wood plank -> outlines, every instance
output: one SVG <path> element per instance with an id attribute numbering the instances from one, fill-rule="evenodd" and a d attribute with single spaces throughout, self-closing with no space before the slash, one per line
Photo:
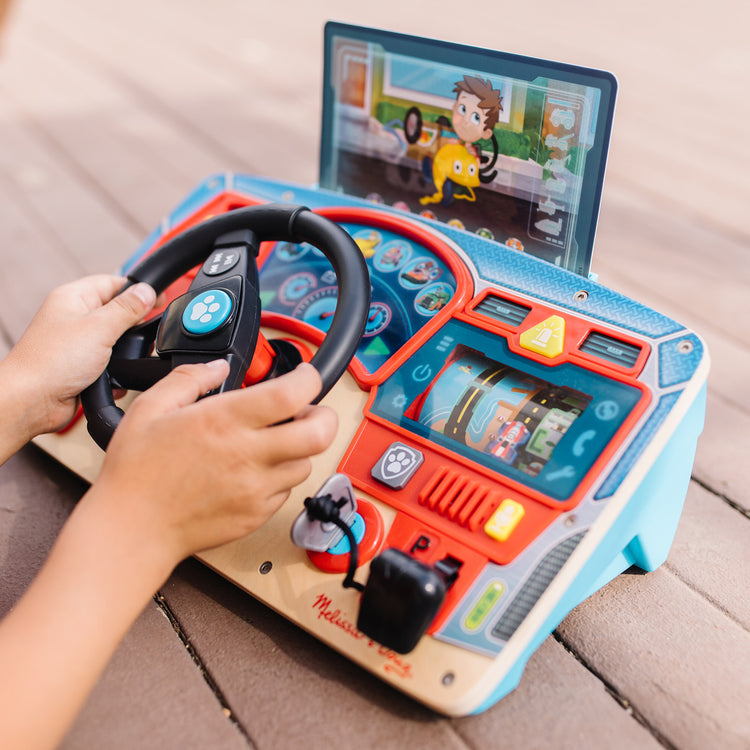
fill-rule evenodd
<path id="1" fill-rule="evenodd" d="M 637 283 L 650 298 L 641 300 L 658 308 L 660 300 L 668 300 L 674 309 L 691 316 L 721 331 L 746 308 L 748 285 L 750 281 L 750 256 L 747 251 L 747 243 L 737 239 L 728 232 L 706 226 L 694 217 L 670 213 L 629 186 L 609 186 L 605 195 L 595 254 L 594 268 L 599 271 L 605 284 L 611 272 Z M 750 345 L 750 333 L 738 325 L 732 328 L 732 338 L 746 348 Z"/>
<path id="2" fill-rule="evenodd" d="M 495 747 L 500 726 L 509 747 L 531 747 L 543 736 L 546 745 L 567 748 L 584 738 L 596 747 L 658 747 L 648 732 L 608 694 L 600 682 L 551 638 L 531 659 L 527 673 L 516 692 L 484 714 L 459 720 L 443 719 L 388 687 L 203 568 L 192 562 L 184 564 L 164 589 L 164 595 L 180 614 L 181 624 L 219 682 L 257 748 L 290 747 L 302 742 L 312 750 L 323 750 L 333 744 L 399 749 L 408 746 L 463 748 L 484 746 Z M 295 705 L 296 721 L 287 721 L 286 705 Z M 342 716 L 359 717 L 349 721 L 338 721 Z"/>
<path id="3" fill-rule="evenodd" d="M 616 695 L 553 638 L 548 638 L 530 660 L 518 688 L 484 714 L 453 720 L 453 726 L 472 748 L 494 748 L 499 746 L 513 748 L 553 747 L 560 750 L 578 750 L 583 746 L 616 750 L 661 748 L 660 742 L 633 712 L 621 696 Z M 497 745 L 501 736 L 503 745 Z"/>
<path id="4" fill-rule="evenodd" d="M 467 745 L 456 736 L 447 722 L 374 678 L 194 561 L 181 566 L 161 592 L 179 614 L 181 626 L 198 652 L 204 656 L 208 669 L 223 688 L 226 698 L 258 750 L 304 745 L 312 750 L 324 750 L 332 745 L 339 746 L 375 747 L 395 750 L 414 743 L 427 747 L 445 747 L 454 750 L 467 750 Z M 289 707 L 293 707 L 293 721 L 290 716 Z"/>
<path id="5" fill-rule="evenodd" d="M 305 163 L 303 182 L 313 178 L 307 154 L 316 152 L 317 138 L 310 139 L 306 132 L 317 127 L 318 107 L 313 103 L 320 89 L 320 30 L 325 17 L 312 12 L 304 24 L 284 23 L 283 34 L 274 16 L 230 5 L 237 22 L 227 27 L 224 14 L 194 5 L 186 8 L 160 3 L 149 13 L 149 20 L 138 32 L 141 55 L 129 55 L 131 20 L 124 14 L 105 20 L 90 3 L 81 5 L 76 18 L 76 43 L 91 50 L 117 68 L 136 85 L 155 94 L 177 112 L 186 113 L 186 104 L 178 98 L 187 81 L 195 92 L 212 92 L 212 101 L 232 91 L 255 102 L 262 92 L 264 108 L 233 113 L 234 106 L 225 102 L 221 127 L 224 144 L 244 162 L 251 158 L 253 171 L 288 178 L 287 160 L 275 159 L 275 149 L 254 155 L 247 151 L 248 135 L 275 144 L 281 127 L 287 151 L 294 144 L 295 161 Z M 680 61 L 693 59 L 692 36 L 686 35 L 668 60 L 662 59 L 663 41 L 628 18 L 623 19 L 633 38 L 627 56 L 600 36 L 586 40 L 594 62 L 614 69 L 625 67 L 618 121 L 626 120 L 616 131 L 609 173 L 653 196 L 656 188 L 664 207 L 684 205 L 712 225 L 718 221 L 712 205 L 720 200 L 720 215 L 733 230 L 747 236 L 748 229 L 737 211 L 748 172 L 737 160 L 736 150 L 728 147 L 732 134 L 717 144 L 708 118 L 719 106 L 736 108 L 735 114 L 724 118 L 730 128 L 746 119 L 747 103 L 729 94 L 742 69 L 732 62 L 735 58 L 720 56 L 696 74 L 704 76 L 699 108 L 689 93 L 701 84 L 681 74 Z M 508 36 L 524 51 L 537 52 L 543 46 L 554 57 L 563 56 L 581 63 L 579 24 L 566 15 L 550 30 L 514 28 L 512 19 L 505 19 Z M 703 138 L 713 158 L 694 161 L 686 178 L 676 124 L 688 119 L 698 121 L 690 131 L 690 144 Z M 282 97 L 293 99 L 298 122 L 296 134 L 267 118 L 280 97 L 258 81 L 267 78 L 271 67 Z M 215 140 L 214 107 L 195 113 L 194 125 Z M 453 36 L 464 31 L 436 18 L 415 32 Z M 726 182 L 725 191 L 715 191 L 714 176 L 718 172 Z M 163 54 L 165 35 L 170 34 L 172 54 L 165 59 Z M 737 49 L 734 37 L 727 39 L 725 50 Z M 718 24 L 719 39 L 727 36 L 726 24 Z M 615 22 L 613 17 L 602 20 L 605 28 Z M 712 169 L 710 180 L 699 170 Z M 260 38 L 256 30 L 262 27 L 267 33 Z M 481 44 L 483 33 L 471 41 Z"/>
<path id="6" fill-rule="evenodd" d="M 7 99 L 0 100 L 0 129 L 5 147 L 0 153 L 0 170 L 3 189 L 9 200 L 0 207 L 5 225 L 14 221 L 16 212 L 24 215 L 28 224 L 34 226 L 35 240 L 39 247 L 48 246 L 50 255 L 60 256 L 48 259 L 53 268 L 60 263 L 65 263 L 69 269 L 57 282 L 86 273 L 114 271 L 125 251 L 131 252 L 141 234 L 123 220 L 122 214 L 71 164 L 66 153 L 47 140 L 44 133 L 28 122 Z M 30 248 L 17 245 L 5 228 L 7 248 L 28 256 Z M 46 263 L 39 263 L 33 268 L 43 274 Z M 42 300 L 35 297 L 31 300 L 37 304 Z M 4 79 L 0 71 L 0 86 Z"/>
<path id="7" fill-rule="evenodd" d="M 747 572 L 750 568 L 750 519 L 741 515 L 721 498 L 692 482 L 666 567 L 699 594 L 740 624 L 745 630 L 750 631 L 750 590 L 747 585 Z"/>
<path id="8" fill-rule="evenodd" d="M 40 128 L 57 149 L 65 153 L 72 166 L 110 205 L 110 211 L 135 234 L 142 236 L 148 233 L 193 184 L 165 167 L 160 161 L 158 139 L 147 140 L 130 130 L 129 111 L 139 111 L 126 92 L 88 70 L 81 70 L 64 58 L 51 53 L 46 45 L 20 40 L 14 47 L 3 82 L 6 91 Z M 51 68 L 56 70 L 56 79 L 50 79 L 48 73 Z"/>
<path id="9" fill-rule="evenodd" d="M 247 750 L 247 740 L 243 732 L 227 718 L 223 708 L 195 666 L 183 645 L 175 635 L 169 621 L 154 603 L 150 603 L 125 637 L 58 750 L 80 750 L 105 747 L 109 750 L 131 750 L 135 748 L 220 748 L 228 750 Z"/>
<path id="10" fill-rule="evenodd" d="M 675 747 L 699 750 L 709 747 L 745 749 L 750 743 L 750 715 L 745 697 L 750 689 L 750 633 L 666 569 L 662 568 L 650 574 L 620 576 L 574 610 L 558 628 L 563 640 L 579 654 L 584 661 L 629 700 L 636 710 Z"/>
<path id="11" fill-rule="evenodd" d="M 750 420 L 746 414 L 738 411 L 735 404 L 718 395 L 710 394 L 708 401 L 706 423 L 703 434 L 700 439 L 693 471 L 695 476 L 718 495 L 725 497 L 746 512 L 750 512 L 750 491 L 748 487 L 746 467 L 747 461 L 747 436 L 750 429 Z"/>
<path id="12" fill-rule="evenodd" d="M 2 328 L 13 343 L 18 339 L 50 290 L 59 284 L 73 279 L 80 275 L 80 270 L 39 225 L 23 203 L 19 203 L 15 192 L 10 190 L 5 182 L 0 179 L 0 224 L 3 228 L 3 241 L 6 249 L 3 254 L 3 272 L 0 276 L 0 294 L 4 302 L 0 314 Z"/>
<path id="13" fill-rule="evenodd" d="M 132 55 L 132 33 L 126 25 L 119 27 L 97 13 L 92 15 L 79 11 L 78 24 L 67 38 L 75 40 L 75 45 L 90 55 L 90 64 L 116 71 L 151 108 L 157 101 L 193 139 L 230 161 L 233 169 L 294 179 L 294 170 L 288 169 L 299 160 L 285 158 L 293 146 L 311 167 L 317 156 L 317 124 L 320 116 L 306 118 L 291 84 L 289 91 L 277 91 L 278 87 L 267 74 L 253 79 L 238 76 L 234 71 L 209 65 L 195 55 L 193 49 L 175 44 L 168 55 L 164 54 L 164 33 L 150 26 L 139 31 L 138 55 Z M 62 28 L 43 23 L 47 29 L 46 43 L 53 45 Z M 297 180 L 308 182 L 315 177 L 312 169 L 307 179 L 297 173 Z M 289 118 L 278 114 L 290 109 L 291 101 L 295 103 Z"/>

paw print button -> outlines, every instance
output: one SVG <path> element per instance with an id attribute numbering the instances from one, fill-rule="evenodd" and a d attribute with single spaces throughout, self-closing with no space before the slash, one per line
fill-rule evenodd
<path id="1" fill-rule="evenodd" d="M 186 331 L 197 336 L 206 335 L 216 331 L 228 318 L 231 313 L 233 305 L 232 298 L 225 291 L 216 289 L 199 292 L 190 302 L 184 310 L 182 317 L 182 323 Z"/>
<path id="2" fill-rule="evenodd" d="M 403 489 L 423 462 L 424 458 L 421 452 L 401 442 L 394 442 L 388 448 L 371 471 L 373 478 L 394 489 Z"/>

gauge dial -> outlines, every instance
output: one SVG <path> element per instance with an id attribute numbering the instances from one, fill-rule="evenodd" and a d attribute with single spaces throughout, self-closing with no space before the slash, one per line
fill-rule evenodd
<path id="1" fill-rule="evenodd" d="M 391 308 L 386 304 L 379 302 L 375 302 L 370 305 L 369 312 L 364 333 L 364 336 L 373 336 L 384 330 L 388 325 L 392 317 Z"/>
<path id="2" fill-rule="evenodd" d="M 337 304 L 337 287 L 329 286 L 314 291 L 301 300 L 292 313 L 293 317 L 301 320 L 324 332 L 329 330 Z"/>
<path id="3" fill-rule="evenodd" d="M 288 305 L 292 305 L 296 304 L 317 285 L 317 279 L 312 273 L 306 272 L 300 272 L 288 278 L 281 286 L 279 292 L 279 298 L 281 302 Z"/>

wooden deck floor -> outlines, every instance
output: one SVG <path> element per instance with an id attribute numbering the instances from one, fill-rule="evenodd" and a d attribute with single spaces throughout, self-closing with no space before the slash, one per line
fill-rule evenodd
<path id="1" fill-rule="evenodd" d="M 65 748 L 275 748 L 340 746 L 390 748 L 750 748 L 750 492 L 747 488 L 750 408 L 744 396 L 750 376 L 750 157 L 746 142 L 750 121 L 749 6 L 724 0 L 708 6 L 634 0 L 624 8 L 580 1 L 488 6 L 471 12 L 440 0 L 404 13 L 405 4 L 384 0 L 363 7 L 341 0 L 258 4 L 240 0 L 141 0 L 104 4 L 95 0 L 24 0 L 15 6 L 0 54 L 0 355 L 8 351 L 51 286 L 86 273 L 117 268 L 168 210 L 208 173 L 229 169 L 309 184 L 317 177 L 323 22 L 331 18 L 610 69 L 620 80 L 620 94 L 593 267 L 603 283 L 677 318 L 706 338 L 712 358 L 707 417 L 684 513 L 668 563 L 653 574 L 624 574 L 572 612 L 531 660 L 517 691 L 482 715 L 456 720 L 442 718 L 398 695 L 194 562 L 183 564 L 134 626 L 66 741 Z M 46 456 L 30 446 L 0 469 L 0 615 L 11 607 L 30 580 L 84 485 Z"/>

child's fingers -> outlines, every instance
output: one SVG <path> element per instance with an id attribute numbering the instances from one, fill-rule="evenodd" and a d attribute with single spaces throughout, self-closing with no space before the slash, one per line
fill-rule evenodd
<path id="1" fill-rule="evenodd" d="M 308 458 L 297 458 L 282 462 L 266 470 L 266 481 L 270 496 L 275 497 L 281 494 L 288 493 L 291 489 L 305 481 L 309 477 L 312 470 L 312 461 Z"/>
<path id="2" fill-rule="evenodd" d="M 208 363 L 189 365 L 182 365 L 178 367 L 138 397 L 130 409 L 140 413 L 147 412 L 151 418 L 176 410 L 196 401 L 199 397 L 220 386 L 229 373 L 229 364 L 224 360 L 219 359 Z"/>
<path id="3" fill-rule="evenodd" d="M 267 428 L 265 450 L 268 460 L 272 463 L 317 455 L 326 450 L 335 437 L 338 424 L 337 414 L 329 407 L 308 407 L 296 420 Z"/>
<path id="4" fill-rule="evenodd" d="M 239 409 L 246 414 L 249 423 L 253 426 L 259 427 L 277 423 L 294 417 L 317 396 L 321 388 L 320 376 L 315 368 L 307 363 L 302 363 L 296 369 L 277 378 L 262 382 L 232 394 L 235 408 Z"/>
<path id="5" fill-rule="evenodd" d="M 97 309 L 111 300 L 122 288 L 126 279 L 119 276 L 108 274 L 96 274 L 77 279 L 57 288 L 56 292 L 61 292 L 66 295 L 72 294 L 83 300 L 90 311 Z"/>

